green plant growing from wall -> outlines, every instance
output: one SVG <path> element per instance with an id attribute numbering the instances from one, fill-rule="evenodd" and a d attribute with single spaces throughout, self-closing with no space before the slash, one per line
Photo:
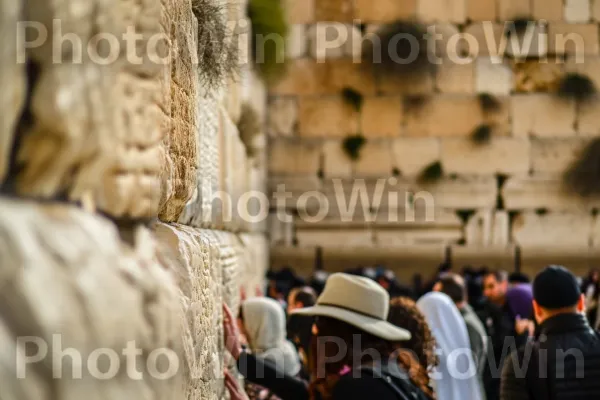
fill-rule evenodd
<path id="1" fill-rule="evenodd" d="M 355 135 L 349 136 L 345 138 L 342 144 L 343 149 L 345 153 L 351 160 L 356 161 L 360 158 L 360 153 L 362 149 L 366 142 L 366 139 L 362 134 Z"/>
<path id="2" fill-rule="evenodd" d="M 444 174 L 443 167 L 440 161 L 435 161 L 428 165 L 422 170 L 417 179 L 419 183 L 424 184 L 428 184 L 438 182 L 442 178 Z"/>
<path id="3" fill-rule="evenodd" d="M 272 83 L 281 77 L 285 71 L 285 46 L 286 40 L 289 30 L 281 0 L 249 0 L 247 13 L 251 22 L 252 32 L 252 53 L 255 65 L 262 78 L 268 83 Z"/>
<path id="4" fill-rule="evenodd" d="M 201 82 L 207 89 L 214 89 L 226 83 L 227 78 L 236 74 L 238 70 L 238 43 L 236 31 L 229 32 L 226 23 L 226 6 L 219 0 L 192 0 L 192 10 L 198 22 L 198 70 Z"/>
<path id="5" fill-rule="evenodd" d="M 475 128 L 471 135 L 471 140 L 476 144 L 481 145 L 489 143 L 492 137 L 493 131 L 492 126 L 488 124 L 482 124 Z"/>
<path id="6" fill-rule="evenodd" d="M 479 103 L 482 111 L 487 114 L 487 113 L 491 113 L 499 111 L 502 107 L 500 100 L 493 95 L 488 93 L 480 93 L 478 96 Z"/>
<path id="7" fill-rule="evenodd" d="M 600 197 L 600 138 L 595 138 L 585 147 L 580 155 L 568 168 L 563 177 L 564 183 L 567 189 L 583 197 Z"/>
<path id="8" fill-rule="evenodd" d="M 363 102 L 363 95 L 359 92 L 349 87 L 345 87 L 342 91 L 342 96 L 345 102 L 350 105 L 358 112 L 361 110 Z"/>
<path id="9" fill-rule="evenodd" d="M 255 139 L 262 131 L 262 126 L 260 118 L 256 110 L 248 103 L 243 104 L 239 121 L 237 125 L 240 137 L 246 149 L 246 152 L 249 157 L 254 157 L 256 150 L 254 143 Z"/>
<path id="10" fill-rule="evenodd" d="M 588 102 L 596 97 L 597 89 L 593 81 L 588 76 L 577 73 L 568 73 L 561 78 L 558 84 L 557 95 L 563 99 L 574 100 L 580 103 Z"/>
<path id="11" fill-rule="evenodd" d="M 410 78 L 421 77 L 435 72 L 437 66 L 431 62 L 430 47 L 427 42 L 428 33 L 426 26 L 418 22 L 399 20 L 382 26 L 374 35 L 374 40 L 367 40 L 363 41 L 362 54 L 363 64 L 370 67 L 377 74 L 385 74 L 397 76 L 401 78 Z M 406 38 L 414 38 L 414 40 L 406 40 Z M 416 40 L 418 46 L 414 45 Z M 401 60 L 409 62 L 398 62 Z M 397 38 L 405 38 L 400 40 Z"/>

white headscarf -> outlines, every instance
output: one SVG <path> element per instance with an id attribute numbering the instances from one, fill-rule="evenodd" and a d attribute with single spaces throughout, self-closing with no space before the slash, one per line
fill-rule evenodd
<path id="1" fill-rule="evenodd" d="M 478 379 L 477 368 L 472 356 L 467 328 L 464 320 L 452 300 L 445 294 L 437 292 L 425 294 L 417 303 L 418 309 L 423 313 L 437 343 L 440 360 L 440 365 L 432 374 L 438 400 L 482 400 L 482 390 Z"/>
<path id="2" fill-rule="evenodd" d="M 277 368 L 290 375 L 295 375 L 299 373 L 301 366 L 298 354 L 293 344 L 286 339 L 286 320 L 284 311 L 281 305 L 276 301 L 269 298 L 259 297 L 246 300 L 242 305 L 244 324 L 250 346 L 254 354 L 258 357 L 269 361 L 275 364 Z"/>

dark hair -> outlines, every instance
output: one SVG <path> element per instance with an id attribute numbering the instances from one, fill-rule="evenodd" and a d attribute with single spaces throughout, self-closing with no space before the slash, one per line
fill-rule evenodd
<path id="1" fill-rule="evenodd" d="M 530 279 L 526 274 L 518 272 L 514 272 L 509 275 L 508 279 L 509 283 L 530 283 Z"/>
<path id="2" fill-rule="evenodd" d="M 441 292 L 445 293 L 451 298 L 453 302 L 458 303 L 462 302 L 466 300 L 466 287 L 464 279 L 456 274 L 448 273 L 442 275 L 439 281 L 442 286 Z"/>
<path id="3" fill-rule="evenodd" d="M 309 307 L 313 306 L 316 302 L 316 297 L 312 289 L 308 290 L 305 288 L 303 288 L 297 292 L 294 299 L 296 302 L 300 302 L 302 303 L 304 307 Z"/>
<path id="4" fill-rule="evenodd" d="M 508 280 L 508 274 L 506 271 L 502 270 L 494 270 L 496 271 L 491 271 L 487 272 L 485 276 L 494 276 L 495 279 L 499 282 L 504 282 Z"/>

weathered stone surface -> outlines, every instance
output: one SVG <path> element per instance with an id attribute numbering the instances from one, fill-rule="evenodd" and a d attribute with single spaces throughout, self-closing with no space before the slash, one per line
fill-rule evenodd
<path id="1" fill-rule="evenodd" d="M 352 174 L 352 162 L 349 156 L 345 152 L 343 148 L 342 141 L 334 140 L 328 140 L 323 145 L 323 170 L 324 176 L 333 178 L 344 177 L 350 177 Z"/>
<path id="2" fill-rule="evenodd" d="M 434 79 L 432 75 L 424 74 L 417 78 L 391 74 L 385 74 L 376 77 L 377 91 L 387 95 L 410 94 L 430 94 L 434 88 Z"/>
<path id="3" fill-rule="evenodd" d="M 534 60 L 527 60 L 514 63 L 513 67 L 515 71 L 514 75 L 515 79 L 515 90 L 518 92 L 552 92 L 557 89 L 559 81 L 563 74 L 565 68 L 564 63 L 557 59 L 544 60 L 546 61 Z"/>
<path id="4" fill-rule="evenodd" d="M 30 202 L 1 199 L 0 223 L 3 247 L 2 304 L 9 305 L 0 310 L 2 352 L 23 352 L 25 348 L 16 349 L 15 337 L 35 337 L 51 346 L 58 339 L 65 356 L 51 359 L 52 351 L 46 354 L 42 363 L 53 366 L 54 375 L 45 373 L 34 364 L 27 367 L 27 379 L 15 379 L 19 367 L 15 357 L 1 364 L 0 376 L 9 377 L 1 390 L 3 398 L 52 398 L 58 392 L 62 398 L 102 398 L 103 393 L 113 393 L 116 397 L 145 398 L 150 394 L 157 399 L 181 398 L 193 378 L 187 366 L 186 331 L 182 329 L 183 311 L 176 280 L 177 264 L 164 258 L 164 253 L 144 227 L 133 229 L 130 245 L 122 242 L 116 229 L 108 220 L 86 213 L 74 207 L 52 204 L 41 205 Z M 132 365 L 132 359 L 126 360 L 124 350 L 131 348 L 130 343 L 139 351 L 135 365 L 140 378 L 133 378 L 126 365 Z M 154 372 L 173 371 L 173 357 L 161 357 L 151 360 L 158 353 L 169 353 L 180 361 L 175 374 L 168 379 L 160 379 Z M 97 363 L 98 349 L 104 349 L 103 354 L 111 354 L 111 367 L 108 372 L 103 362 Z M 62 378 L 57 378 L 59 371 L 63 371 Z M 81 371 L 81 379 L 76 378 Z"/>
<path id="5" fill-rule="evenodd" d="M 292 175 L 316 175 L 320 167 L 320 159 L 321 149 L 320 145 L 315 144 L 308 142 L 301 142 L 296 140 L 282 139 L 278 139 L 271 142 L 269 152 L 269 171 L 271 174 Z"/>
<path id="6" fill-rule="evenodd" d="M 297 100 L 292 97 L 275 97 L 269 102 L 268 121 L 268 125 L 267 130 L 270 136 L 290 136 L 294 134 L 298 116 L 298 107 Z"/>
<path id="7" fill-rule="evenodd" d="M 584 23 L 588 22 L 591 18 L 591 9 L 590 0 L 566 0 L 564 10 L 564 20 L 569 23 Z"/>
<path id="8" fill-rule="evenodd" d="M 467 18 L 473 21 L 492 21 L 496 20 L 497 12 L 497 0 L 467 0 Z"/>
<path id="9" fill-rule="evenodd" d="M 287 20 L 290 24 L 308 24 L 314 22 L 315 18 L 315 2 L 318 0 L 285 0 L 284 5 L 284 9 L 286 10 Z"/>
<path id="10" fill-rule="evenodd" d="M 370 23 L 375 22 L 391 22 L 400 19 L 404 19 L 414 17 L 417 7 L 418 0 L 356 0 L 354 5 L 355 9 L 355 17 L 361 21 Z"/>
<path id="11" fill-rule="evenodd" d="M 513 31 L 509 38 L 505 38 L 506 44 L 506 54 L 521 61 L 525 59 L 534 57 L 541 58 L 552 52 L 548 50 L 548 29 L 546 24 L 535 22 L 528 25 L 525 32 L 521 34 L 517 34 Z M 504 24 L 507 28 L 510 26 Z"/>
<path id="12" fill-rule="evenodd" d="M 309 58 L 302 58 L 289 61 L 286 74 L 275 84 L 270 88 L 271 94 L 286 95 L 313 95 L 331 93 L 330 87 L 327 84 L 327 65 L 323 63 L 319 63 Z"/>
<path id="13" fill-rule="evenodd" d="M 296 237 L 298 245 L 304 247 L 340 247 L 363 246 L 368 246 L 373 244 L 373 232 L 367 229 L 343 230 L 334 230 L 313 228 L 315 229 L 305 229 L 297 230 Z"/>
<path id="14" fill-rule="evenodd" d="M 328 21 L 351 22 L 354 16 L 352 0 L 337 0 L 321 1 L 315 0 L 315 17 L 316 21 Z"/>
<path id="15" fill-rule="evenodd" d="M 574 101 L 567 101 L 560 99 L 550 94 L 524 94 L 511 97 L 511 101 L 513 132 L 515 136 L 525 136 L 529 135 L 554 137 L 557 136 L 570 136 L 575 134 L 576 106 Z"/>
<path id="16" fill-rule="evenodd" d="M 311 56 L 319 62 L 323 62 L 326 58 L 339 58 L 345 56 L 347 47 L 352 47 L 351 43 L 354 38 L 352 32 L 354 28 L 352 24 L 344 24 L 337 22 L 319 22 L 308 28 L 307 35 L 309 46 L 309 52 Z"/>
<path id="17" fill-rule="evenodd" d="M 455 23 L 463 23 L 466 19 L 467 9 L 466 0 L 447 1 L 443 0 L 419 0 L 417 7 L 417 17 L 421 20 L 426 22 L 443 21 L 449 21 Z"/>
<path id="18" fill-rule="evenodd" d="M 510 177 L 503 186 L 502 191 L 502 196 L 505 208 L 509 210 L 531 210 L 544 209 L 556 211 L 589 210 L 600 207 L 600 200 L 585 200 L 578 196 L 573 194 L 565 189 L 561 177 L 557 176 L 532 176 L 530 177 Z"/>
<path id="19" fill-rule="evenodd" d="M 587 103 L 580 105 L 578 110 L 577 123 L 577 131 L 579 135 L 586 135 L 595 136 L 600 134 L 600 102 L 593 102 L 591 103 Z"/>
<path id="20" fill-rule="evenodd" d="M 287 59 L 295 59 L 304 57 L 307 53 L 308 45 L 307 39 L 306 26 L 301 24 L 295 24 L 290 26 L 290 30 L 288 36 L 286 40 L 286 55 Z"/>
<path id="21" fill-rule="evenodd" d="M 358 112 L 340 96 L 335 97 L 303 98 L 299 99 L 299 122 L 298 131 L 300 136 L 311 137 L 341 137 L 358 132 L 359 120 Z"/>
<path id="22" fill-rule="evenodd" d="M 359 159 L 354 164 L 354 174 L 361 177 L 378 176 L 390 176 L 393 168 L 393 158 L 390 146 L 390 142 L 386 140 L 368 140 L 364 145 L 361 150 Z"/>
<path id="23" fill-rule="evenodd" d="M 551 213 L 540 215 L 534 213 L 528 212 L 518 215 L 515 219 L 512 225 L 512 237 L 516 243 L 525 247 L 544 246 L 554 246 L 558 245 L 568 247 L 576 247 L 583 248 L 589 246 L 591 235 L 591 231 L 593 220 L 591 214 L 561 213 Z"/>
<path id="24" fill-rule="evenodd" d="M 0 5 L 0 30 L 4 42 L 1 49 L 0 60 L 0 86 L 2 90 L 0 97 L 0 105 L 3 111 L 0 120 L 0 181 L 2 181 L 8 171 L 10 154 L 11 149 L 22 106 L 25 99 L 26 86 L 24 65 L 18 63 L 17 46 L 18 23 L 20 11 L 20 2 L 12 0 L 1 0 Z"/>
<path id="25" fill-rule="evenodd" d="M 503 56 L 505 52 L 508 42 L 504 34 L 505 29 L 503 24 L 495 23 L 488 21 L 484 21 L 471 24 L 464 30 L 464 36 L 470 40 L 462 46 L 464 46 L 464 51 L 473 56 Z"/>
<path id="26" fill-rule="evenodd" d="M 596 86 L 596 88 L 600 88 L 600 57 L 590 55 L 586 55 L 583 59 L 583 62 L 576 57 L 572 57 L 566 61 L 564 66 L 565 72 L 573 72 L 578 73 L 584 75 L 588 77 L 593 81 Z"/>
<path id="27" fill-rule="evenodd" d="M 493 138 L 490 143 L 484 146 L 478 146 L 468 139 L 446 139 L 442 141 L 441 148 L 442 155 L 441 160 L 445 173 L 451 173 L 481 175 L 498 173 L 505 174 L 525 174 L 529 172 L 530 166 L 530 148 L 528 139 L 512 138 Z"/>
<path id="28" fill-rule="evenodd" d="M 588 246 L 572 245 L 565 245 L 559 243 L 552 246 L 543 245 L 527 246 L 520 246 L 521 266 L 521 271 L 529 276 L 534 276 L 549 265 L 566 265 L 570 271 L 577 276 L 586 276 L 591 268 L 598 264 L 598 252 Z"/>
<path id="29" fill-rule="evenodd" d="M 498 15 L 500 20 L 513 20 L 520 17 L 525 17 L 531 15 L 531 6 L 530 2 L 525 2 L 517 0 L 499 0 L 499 11 Z"/>
<path id="30" fill-rule="evenodd" d="M 394 166 L 399 169 L 402 176 L 406 176 L 415 177 L 428 165 L 440 159 L 440 144 L 438 139 L 434 138 L 398 138 L 393 141 L 391 147 L 394 158 Z"/>
<path id="31" fill-rule="evenodd" d="M 294 226 L 293 217 L 288 211 L 281 210 L 281 213 L 271 213 L 269 216 L 269 236 L 271 245 L 278 246 L 291 246 L 294 241 Z"/>
<path id="32" fill-rule="evenodd" d="M 592 17 L 595 21 L 599 21 L 600 19 L 600 2 L 594 0 L 591 7 Z"/>
<path id="33" fill-rule="evenodd" d="M 405 131 L 407 135 L 416 136 L 468 136 L 479 125 L 483 122 L 483 115 L 477 97 L 473 96 L 459 95 L 439 95 L 428 99 L 424 105 L 414 112 L 407 113 Z"/>
<path id="34" fill-rule="evenodd" d="M 532 139 L 531 144 L 531 152 L 532 172 L 537 173 L 560 174 L 564 173 L 569 166 L 579 155 L 588 141 L 586 138 L 572 138 L 568 139 Z"/>
<path id="35" fill-rule="evenodd" d="M 339 59 L 335 59 L 328 61 L 326 65 L 327 69 L 327 76 L 325 84 L 331 93 L 339 93 L 345 88 L 351 88 L 359 92 L 365 96 L 376 94 L 376 83 L 373 75 L 365 73 L 364 66 L 360 63 L 354 63 L 351 58 L 346 57 Z M 399 93 L 393 93 L 397 95 Z"/>
<path id="36" fill-rule="evenodd" d="M 509 217 L 507 211 L 480 210 L 469 218 L 465 227 L 465 237 L 467 245 L 479 248 L 493 247 L 498 248 L 507 247 L 509 240 Z"/>
<path id="37" fill-rule="evenodd" d="M 514 246 L 493 246 L 489 247 L 469 246 L 460 246 L 456 245 L 451 247 L 451 255 L 453 265 L 459 265 L 463 266 L 472 265 L 485 265 L 492 270 L 500 270 L 511 271 L 515 269 L 516 250 Z"/>
<path id="38" fill-rule="evenodd" d="M 539 20 L 541 19 L 549 21 L 563 21 L 563 11 L 564 9 L 563 0 L 533 0 L 532 5 L 532 15 L 534 19 Z"/>
<path id="39" fill-rule="evenodd" d="M 448 22 L 440 22 L 428 25 L 427 30 L 432 36 L 431 41 L 427 43 L 435 49 L 435 55 L 441 58 L 447 59 L 453 62 L 458 59 L 461 59 L 467 44 L 458 39 L 463 37 L 456 25 Z"/>
<path id="40" fill-rule="evenodd" d="M 584 55 L 598 55 L 600 46 L 599 41 L 598 26 L 595 24 L 570 24 L 558 22 L 549 23 L 548 36 L 548 52 L 554 54 L 567 54 L 580 57 Z"/>
<path id="41" fill-rule="evenodd" d="M 497 59 L 490 57 L 479 57 L 474 61 L 475 73 L 475 91 L 481 93 L 487 93 L 495 95 L 506 95 L 510 94 L 513 88 L 513 72 L 510 66 L 501 59 Z"/>
<path id="42" fill-rule="evenodd" d="M 406 245 L 441 244 L 447 244 L 456 242 L 463 238 L 462 222 L 455 213 L 440 210 L 436 210 L 435 219 L 428 221 L 409 221 L 400 219 L 398 223 L 381 219 L 379 214 L 375 232 L 375 241 L 377 246 L 386 247 L 394 247 Z"/>
<path id="43" fill-rule="evenodd" d="M 300 276 L 308 279 L 312 276 L 315 268 L 315 263 L 317 250 L 315 248 L 307 247 L 297 247 L 275 246 L 270 249 L 270 265 L 274 270 L 278 270 L 287 266 L 293 265 L 296 273 Z"/>
<path id="44" fill-rule="evenodd" d="M 375 137 L 388 136 L 392 137 L 397 136 L 401 133 L 402 129 L 403 109 L 403 102 L 401 97 L 397 96 L 380 96 L 376 97 L 365 97 L 361 111 L 361 133 L 367 137 Z"/>
<path id="45" fill-rule="evenodd" d="M 470 93 L 474 92 L 475 80 L 475 70 L 474 63 L 470 62 L 465 64 L 460 64 L 456 63 L 451 60 L 445 60 L 439 67 L 436 77 L 436 88 L 443 93 Z"/>

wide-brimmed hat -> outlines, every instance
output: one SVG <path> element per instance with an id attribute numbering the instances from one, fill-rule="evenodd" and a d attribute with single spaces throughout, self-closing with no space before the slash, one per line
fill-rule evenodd
<path id="1" fill-rule="evenodd" d="M 291 313 L 295 314 L 330 317 L 345 322 L 362 330 L 372 335 L 386 340 L 395 341 L 410 340 L 411 334 L 408 330 L 395 326 L 387 321 L 389 310 L 389 295 L 385 289 L 371 279 L 342 273 L 335 273 L 330 276 L 325 285 L 323 292 L 319 297 L 315 306 L 296 310 Z"/>

